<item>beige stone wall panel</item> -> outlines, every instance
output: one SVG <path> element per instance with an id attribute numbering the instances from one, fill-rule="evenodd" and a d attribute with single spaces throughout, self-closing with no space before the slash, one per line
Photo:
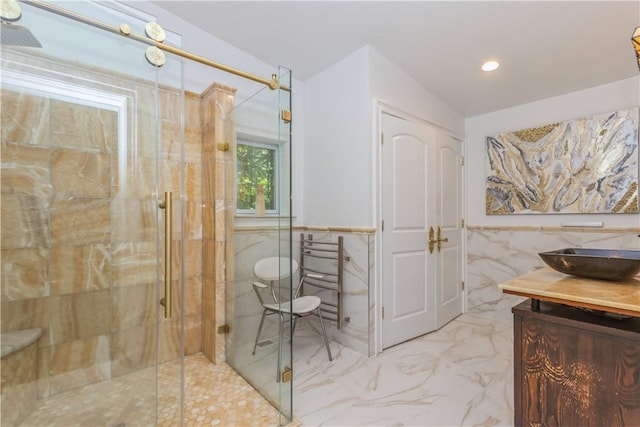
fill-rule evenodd
<path id="1" fill-rule="evenodd" d="M 75 199 L 54 201 L 51 207 L 50 215 L 51 221 L 51 245 L 72 245 L 95 243 L 108 243 L 111 238 L 110 205 L 110 199 Z"/>
<path id="2" fill-rule="evenodd" d="M 156 219 L 158 206 L 155 200 L 148 199 L 144 200 L 128 199 L 119 199 L 112 199 L 111 206 L 111 222 L 113 229 L 111 235 L 111 240 L 113 243 L 155 241 L 158 225 Z"/>
<path id="3" fill-rule="evenodd" d="M 111 362 L 112 378 L 116 377 L 151 366 L 155 365 L 156 341 L 156 327 L 154 325 L 127 329 L 116 332 L 111 335 Z"/>
<path id="4" fill-rule="evenodd" d="M 1 93 L 2 105 L 0 118 L 2 141 L 10 143 L 18 143 L 28 145 L 48 146 L 50 139 L 50 100 L 47 98 L 21 93 L 19 93 L 3 89 Z"/>
<path id="5" fill-rule="evenodd" d="M 207 239 L 203 241 L 203 274 L 204 278 L 213 280 L 215 278 L 216 270 L 217 270 L 215 262 L 215 241 L 212 239 Z"/>
<path id="6" fill-rule="evenodd" d="M 111 330 L 112 311 L 111 304 L 111 289 L 75 294 L 56 296 L 50 297 L 49 326 L 51 330 L 52 345 L 90 337 L 109 334 Z"/>
<path id="7" fill-rule="evenodd" d="M 51 151 L 51 183 L 54 189 L 55 199 L 87 198 L 98 199 L 111 197 L 111 167 L 109 155 L 78 150 L 57 149 Z"/>
<path id="8" fill-rule="evenodd" d="M 50 266 L 50 273 L 51 295 L 75 293 L 104 289 L 108 289 L 111 285 L 111 252 L 109 244 L 98 243 L 89 245 L 67 246 L 56 246 L 51 249 Z"/>
<path id="9" fill-rule="evenodd" d="M 199 316 L 202 314 L 203 306 L 203 301 L 202 297 L 203 293 L 201 276 L 187 278 L 185 281 L 184 292 L 185 297 L 184 306 L 184 312 L 186 316 Z"/>
<path id="10" fill-rule="evenodd" d="M 116 112 L 74 103 L 51 99 L 50 113 L 51 146 L 86 150 L 90 149 L 105 153 L 110 153 L 117 150 L 118 136 L 117 131 L 118 127 L 117 123 L 118 119 Z"/>
<path id="11" fill-rule="evenodd" d="M 49 321 L 49 298 L 37 298 L 15 301 L 8 301 L 3 298 L 0 307 L 0 313 L 1 323 L 0 321 L 1 332 L 8 332 L 34 328 L 43 328 L 43 333 L 38 342 L 40 347 L 51 344 Z"/>
<path id="12" fill-rule="evenodd" d="M 151 242 L 131 242 L 114 244 L 112 248 L 112 287 L 132 286 L 151 283 L 157 283 L 157 276 L 158 272 L 157 261 L 157 246 L 155 241 Z"/>
<path id="13" fill-rule="evenodd" d="M 110 340 L 108 335 L 101 335 L 82 339 L 76 340 L 55 345 L 51 347 L 51 358 L 49 364 L 49 375 L 58 375 L 80 369 L 92 368 L 98 365 L 108 364 L 110 361 Z M 109 375 L 102 379 L 110 378 L 110 371 Z"/>
<path id="14" fill-rule="evenodd" d="M 113 288 L 111 292 L 112 302 L 111 332 L 138 327 L 155 325 L 157 313 L 158 292 L 156 284 L 147 284 L 125 287 Z"/>
<path id="15" fill-rule="evenodd" d="M 175 315 L 169 319 L 162 319 L 160 326 L 160 338 L 159 347 L 158 362 L 162 363 L 180 358 L 180 331 L 181 323 L 179 318 Z"/>
<path id="16" fill-rule="evenodd" d="M 185 234 L 184 238 L 190 240 L 201 240 L 203 237 L 202 233 L 203 229 L 202 221 L 203 209 L 203 204 L 199 201 L 189 201 L 186 203 L 185 218 Z"/>
<path id="17" fill-rule="evenodd" d="M 49 268 L 49 251 L 44 248 L 18 248 L 16 249 L 2 249 L 0 259 L 2 267 L 2 290 L 1 295 L 2 301 L 12 301 L 43 297 L 50 295 Z"/>
<path id="18" fill-rule="evenodd" d="M 5 142 L 3 137 L 2 147 L 1 166 L 2 170 L 1 191 L 2 195 L 9 194 L 14 194 L 35 196 L 46 200 L 50 199 L 53 193 L 53 189 L 50 183 L 50 153 L 48 148 Z"/>
<path id="19" fill-rule="evenodd" d="M 50 243 L 49 233 L 50 223 L 48 212 L 50 204 L 48 199 L 31 196 L 7 194 L 3 194 L 0 206 L 0 240 L 2 248 L 43 247 L 48 247 Z"/>
<path id="20" fill-rule="evenodd" d="M 185 163 L 185 174 L 186 196 L 187 200 L 203 200 L 202 194 L 202 167 L 200 163 Z"/>
<path id="21" fill-rule="evenodd" d="M 187 162 L 196 163 L 200 164 L 202 157 L 202 133 L 201 128 L 197 125 L 188 125 L 185 127 L 184 148 L 184 160 Z"/>
<path id="22" fill-rule="evenodd" d="M 215 169 L 216 165 L 214 160 L 208 159 L 204 159 L 202 163 L 201 176 L 202 174 L 202 200 L 205 202 L 210 203 L 215 200 Z M 208 155 L 205 157 L 209 157 Z"/>
<path id="23" fill-rule="evenodd" d="M 112 173 L 111 172 L 112 181 L 112 197 L 117 198 L 150 199 L 156 197 L 156 162 L 154 158 L 140 157 L 131 158 L 127 157 L 125 164 L 121 164 L 121 156 L 117 155 L 111 155 Z"/>
<path id="24" fill-rule="evenodd" d="M 201 340 L 202 335 L 201 326 L 202 324 L 200 315 L 190 315 L 185 317 L 184 323 L 185 327 L 185 350 L 184 348 L 185 355 L 191 355 L 202 351 L 202 347 Z"/>

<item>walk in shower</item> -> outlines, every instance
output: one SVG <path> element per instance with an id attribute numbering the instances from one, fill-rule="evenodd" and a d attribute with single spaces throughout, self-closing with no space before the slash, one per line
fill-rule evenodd
<path id="1" fill-rule="evenodd" d="M 3 10 L 1 58 L 1 264 L 2 426 L 71 425 L 285 425 L 292 417 L 291 383 L 276 375 L 278 366 L 291 367 L 291 346 L 266 346 L 253 358 L 245 346 L 255 338 L 259 305 L 249 290 L 256 256 L 291 256 L 291 161 L 290 120 L 291 72 L 279 69 L 272 84 L 251 96 L 239 93 L 222 79 L 211 80 L 205 88 L 187 88 L 186 61 L 195 61 L 208 70 L 207 60 L 181 51 L 182 36 L 155 25 L 155 17 L 116 2 L 50 2 L 70 13 L 51 12 L 42 2 L 17 2 L 22 13 L 17 16 Z M 237 224 L 255 214 L 255 194 L 239 209 L 235 147 L 240 140 L 275 151 L 270 209 L 260 227 Z M 157 49 L 149 39 L 162 40 L 167 49 Z M 272 328 L 269 332 L 277 337 L 291 332 Z M 101 22 L 118 29 L 114 33 L 99 27 Z M 282 292 L 290 295 L 291 285 L 283 283 Z"/>

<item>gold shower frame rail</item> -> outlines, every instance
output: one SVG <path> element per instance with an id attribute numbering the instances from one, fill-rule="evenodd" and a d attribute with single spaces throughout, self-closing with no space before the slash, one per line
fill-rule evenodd
<path id="1" fill-rule="evenodd" d="M 248 79 L 265 85 L 272 90 L 279 89 L 289 91 L 288 87 L 280 85 L 277 75 L 273 74 L 270 80 L 208 59 L 203 57 L 163 43 L 133 32 L 124 32 L 118 27 L 71 11 L 39 0 L 21 0 L 23 3 L 51 12 L 55 14 L 75 20 L 112 33 L 121 35 L 149 45 L 157 47 L 159 49 L 202 64 Z"/>

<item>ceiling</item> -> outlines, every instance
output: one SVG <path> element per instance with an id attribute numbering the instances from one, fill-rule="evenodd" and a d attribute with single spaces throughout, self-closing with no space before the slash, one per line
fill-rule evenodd
<path id="1" fill-rule="evenodd" d="M 408 1 L 330 1 L 156 1 L 157 5 L 272 66 L 283 65 L 293 70 L 294 77 L 303 82 L 360 48 L 368 44 L 465 117 L 469 117 L 636 76 L 639 72 L 630 40 L 635 27 L 640 26 L 640 1 Z M 501 63 L 497 71 L 487 73 L 480 70 L 481 63 L 491 58 Z"/>

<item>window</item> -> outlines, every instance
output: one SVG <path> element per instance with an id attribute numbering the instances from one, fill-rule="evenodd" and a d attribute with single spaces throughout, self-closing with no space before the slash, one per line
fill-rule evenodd
<path id="1" fill-rule="evenodd" d="M 237 201 L 236 205 L 237 213 L 244 214 L 250 214 L 255 213 L 256 203 L 256 196 L 259 186 L 263 188 L 265 207 L 265 213 L 270 214 L 278 214 L 278 194 L 279 146 L 275 144 L 261 143 L 244 139 L 238 139 L 236 146 L 236 191 Z"/>

